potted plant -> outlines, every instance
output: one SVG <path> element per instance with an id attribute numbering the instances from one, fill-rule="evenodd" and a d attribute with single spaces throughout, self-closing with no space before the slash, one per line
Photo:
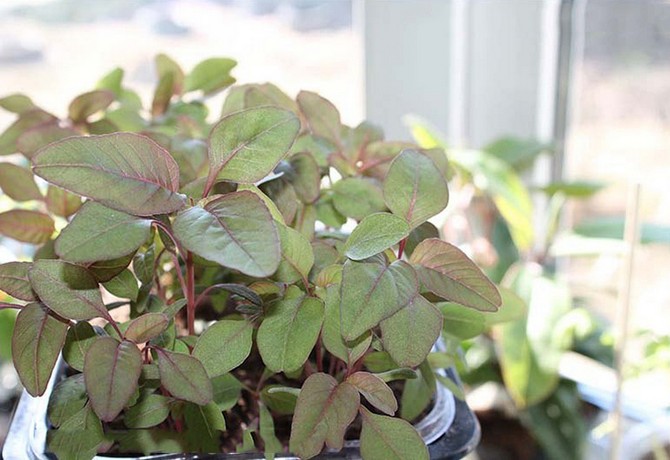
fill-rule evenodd
<path id="1" fill-rule="evenodd" d="M 233 60 L 219 58 L 203 61 L 187 74 L 172 59 L 157 56 L 158 82 L 150 110 L 145 111 L 137 94 L 123 86 L 120 68 L 103 77 L 96 90 L 75 97 L 64 120 L 36 107 L 30 99 L 18 94 L 0 100 L 0 105 L 19 117 L 0 138 L 0 154 L 21 153 L 31 166 L 5 162 L 0 167 L 0 185 L 8 196 L 30 205 L 0 213 L 0 234 L 38 247 L 32 260 L 0 265 L 0 289 L 15 298 L 0 307 L 18 311 L 12 342 L 13 362 L 27 392 L 49 408 L 45 450 L 63 459 L 180 452 L 222 453 L 260 451 L 269 459 L 290 452 L 305 459 L 354 447 L 364 459 L 429 459 L 429 444 L 446 432 L 445 415 L 433 408 L 454 403 L 444 386 L 459 390 L 441 369 L 453 363 L 456 350 L 434 348 L 443 328 L 444 312 L 476 310 L 493 313 L 502 305 L 498 289 L 460 249 L 438 238 L 426 222 L 448 206 L 447 167 L 444 151 L 384 140 L 380 129 L 365 122 L 354 128 L 343 125 L 336 107 L 315 93 L 301 92 L 294 101 L 270 83 L 230 87 L 220 120 L 210 125 L 204 99 L 232 85 Z M 58 372 L 61 352 L 68 369 Z"/>

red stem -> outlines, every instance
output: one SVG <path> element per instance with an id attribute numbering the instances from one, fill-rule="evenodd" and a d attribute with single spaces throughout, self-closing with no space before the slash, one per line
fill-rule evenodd
<path id="1" fill-rule="evenodd" d="M 186 263 L 186 269 L 187 273 L 186 286 L 187 314 L 187 319 L 189 335 L 195 335 L 195 312 L 196 308 L 195 295 L 195 272 L 193 260 L 193 256 L 191 252 L 187 252 Z"/>
<path id="2" fill-rule="evenodd" d="M 404 239 L 399 242 L 398 255 L 398 259 L 400 259 L 402 258 L 405 247 L 407 240 L 407 238 Z"/>
<path id="3" fill-rule="evenodd" d="M 1 302 L 0 305 L 0 310 L 5 309 L 18 309 L 16 310 L 23 308 L 23 306 L 21 305 L 7 303 Z"/>

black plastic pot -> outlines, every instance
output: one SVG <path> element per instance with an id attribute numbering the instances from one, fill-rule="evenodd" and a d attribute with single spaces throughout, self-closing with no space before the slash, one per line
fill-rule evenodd
<path id="1" fill-rule="evenodd" d="M 440 384 L 434 399 L 433 409 L 415 426 L 428 445 L 431 459 L 440 460 L 460 459 L 475 448 L 480 439 L 480 429 L 477 419 L 465 402 L 454 398 L 452 393 Z M 55 458 L 52 454 L 46 453 L 46 434 L 48 429 L 47 408 L 49 398 L 57 381 L 63 376 L 66 364 L 60 359 L 44 396 L 36 398 L 24 391 L 17 405 L 2 452 L 4 460 L 51 460 Z M 122 458 L 128 460 L 194 460 L 207 459 L 230 460 L 261 460 L 265 457 L 260 453 L 222 454 L 164 454 L 139 457 L 110 457 L 103 455 L 96 456 L 96 460 L 109 460 Z M 357 441 L 349 441 L 341 452 L 324 452 L 316 458 L 320 459 L 361 459 Z M 445 375 L 460 384 L 456 372 L 447 368 Z M 290 454 L 277 454 L 275 458 L 285 460 L 298 458 Z"/>

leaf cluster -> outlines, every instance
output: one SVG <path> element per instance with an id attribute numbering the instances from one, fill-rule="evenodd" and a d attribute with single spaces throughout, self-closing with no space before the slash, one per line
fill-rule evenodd
<path id="1" fill-rule="evenodd" d="M 0 265 L 0 289 L 17 300 L 1 307 L 19 309 L 12 345 L 14 363 L 25 389 L 35 397 L 44 393 L 60 352 L 75 374 L 60 381 L 50 399 L 48 448 L 62 458 L 90 458 L 97 452 L 220 452 L 225 432 L 242 432 L 233 450 L 262 449 L 269 458 L 285 448 L 307 459 L 327 448 L 341 449 L 349 426 L 359 422 L 363 458 L 428 458 L 427 447 L 410 422 L 429 406 L 440 367 L 451 365 L 456 354 L 430 352 L 439 335 L 473 334 L 460 327 L 493 315 L 503 303 L 498 289 L 460 249 L 440 239 L 436 228 L 427 221 L 445 209 L 449 198 L 445 152 L 384 140 L 380 128 L 367 123 L 346 127 L 334 105 L 315 93 L 302 91 L 294 100 L 270 83 L 232 86 L 234 61 L 222 58 L 204 60 L 188 73 L 165 54 L 156 58 L 158 81 L 150 107 L 123 84 L 123 71 L 117 68 L 102 79 L 96 89 L 74 98 L 64 119 L 43 111 L 23 94 L 0 99 L 0 106 L 17 114 L 17 120 L 0 137 L 0 155 L 12 155 L 0 167 L 0 186 L 8 197 L 27 205 L 0 214 L 0 235 L 38 246 L 34 260 Z M 205 98 L 228 89 L 219 120 L 211 124 Z M 291 421 L 290 440 L 278 440 L 274 425 L 288 415 Z M 249 423 L 228 426 L 233 414 L 248 411 Z M 399 401 L 388 381 L 405 379 Z"/>

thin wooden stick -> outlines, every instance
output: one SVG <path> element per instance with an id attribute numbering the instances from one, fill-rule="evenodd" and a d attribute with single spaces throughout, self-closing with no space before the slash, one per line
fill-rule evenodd
<path id="1" fill-rule="evenodd" d="M 628 340 L 630 320 L 630 302 L 635 249 L 639 239 L 639 217 L 640 183 L 633 183 L 630 188 L 627 205 L 624 232 L 624 243 L 623 264 L 619 284 L 619 294 L 617 304 L 617 339 L 615 345 L 615 368 L 617 385 L 616 390 L 614 409 L 612 414 L 613 426 L 612 439 L 610 451 L 610 460 L 617 460 L 621 458 L 620 452 L 622 431 L 622 408 L 625 359 L 625 354 Z"/>

